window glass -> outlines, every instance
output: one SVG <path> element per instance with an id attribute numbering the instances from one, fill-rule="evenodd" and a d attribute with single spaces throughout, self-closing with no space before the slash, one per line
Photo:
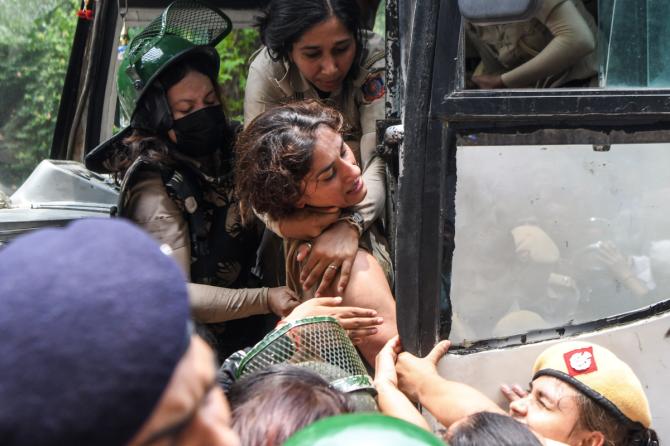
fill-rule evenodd
<path id="1" fill-rule="evenodd" d="M 664 0 L 650 0 L 643 2 L 636 0 L 599 0 L 600 25 L 603 35 L 604 48 L 602 60 L 603 65 L 601 69 L 603 84 L 608 87 L 670 87 L 670 55 L 666 43 L 670 37 L 670 25 L 667 20 L 670 10 L 670 3 Z"/>
<path id="2" fill-rule="evenodd" d="M 667 197 L 670 192 L 670 144 L 614 145 L 609 151 L 596 152 L 591 145 L 572 146 L 460 147 L 457 152 L 458 171 L 455 206 L 455 244 L 451 277 L 446 270 L 444 286 L 450 289 L 452 317 L 450 339 L 457 343 L 524 333 L 530 330 L 578 324 L 638 309 L 664 299 L 670 289 L 670 208 Z"/>
<path id="3" fill-rule="evenodd" d="M 524 2 L 501 3 L 497 5 L 499 15 L 494 14 L 495 8 L 485 11 L 484 18 L 471 21 L 464 20 L 465 47 L 465 87 L 473 89 L 583 87 L 598 87 L 599 57 L 599 47 L 598 14 L 595 0 L 540 0 L 536 8 L 528 6 L 525 13 L 518 9 Z M 516 12 L 512 16 L 529 16 L 525 20 L 491 23 L 495 17 L 506 17 L 505 9 Z"/>
<path id="4" fill-rule="evenodd" d="M 0 4 L 0 194 L 10 195 L 27 177 L 41 160 L 48 157 L 75 28 L 77 21 L 75 13 L 80 3 L 75 1 L 49 0 L 3 0 Z"/>

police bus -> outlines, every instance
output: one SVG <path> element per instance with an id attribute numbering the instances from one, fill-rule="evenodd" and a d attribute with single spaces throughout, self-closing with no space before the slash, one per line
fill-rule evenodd
<path id="1" fill-rule="evenodd" d="M 473 385 L 504 406 L 500 383 L 528 383 L 533 359 L 549 345 L 567 338 L 585 338 L 610 348 L 633 367 L 648 391 L 655 427 L 661 438 L 670 435 L 670 411 L 665 404 L 665 380 L 670 362 L 670 216 L 666 201 L 670 186 L 670 53 L 663 44 L 670 35 L 667 19 L 670 7 L 664 1 L 588 0 L 581 2 L 594 21 L 596 73 L 587 82 L 535 85 L 531 88 L 482 88 L 472 81 L 483 60 L 472 31 L 478 26 L 524 22 L 537 13 L 537 0 L 498 0 L 494 9 L 488 0 L 387 0 L 376 20 L 385 22 L 387 53 L 387 119 L 378 123 L 378 151 L 386 159 L 389 197 L 385 222 L 393 246 L 398 325 L 406 350 L 425 355 L 439 339 L 451 339 L 453 348 L 439 366 L 443 376 Z M 0 208 L 0 243 L 40 226 L 63 224 L 74 218 L 109 215 L 116 203 L 116 190 L 111 180 L 88 171 L 79 163 L 85 154 L 120 128 L 114 77 L 129 34 L 149 23 L 169 2 L 162 0 L 101 0 L 74 3 L 67 16 L 73 43 L 60 70 L 49 75 L 62 83 L 62 92 L 50 111 L 48 147 L 41 153 L 45 159 L 23 184 L 16 165 L 38 157 L 19 156 L 21 139 L 14 134 L 38 131 L 21 127 L 19 104 L 40 99 L 39 88 L 27 89 L 20 69 L 7 81 L 11 61 L 20 59 L 11 49 L 8 37 L 55 19 L 63 2 L 41 2 L 39 24 L 18 14 L 22 1 L 3 2 L 3 17 L 14 17 L 0 28 L 4 59 L 0 117 Z M 238 33 L 248 32 L 263 1 L 212 0 L 232 18 Z M 46 30 L 37 28 L 25 38 L 39 43 Z"/>

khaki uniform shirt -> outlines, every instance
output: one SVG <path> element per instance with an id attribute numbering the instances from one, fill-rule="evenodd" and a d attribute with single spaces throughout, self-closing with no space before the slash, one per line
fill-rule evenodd
<path id="1" fill-rule="evenodd" d="M 363 216 L 365 228 L 369 228 L 372 223 L 383 214 L 385 203 L 385 168 L 383 160 L 376 155 L 376 121 L 385 118 L 385 50 L 383 38 L 370 32 L 365 32 L 364 37 L 365 44 L 359 74 L 346 89 L 334 92 L 326 99 L 319 98 L 318 92 L 302 75 L 297 67 L 289 62 L 273 62 L 265 46 L 252 57 L 245 93 L 244 110 L 245 126 L 261 113 L 271 108 L 291 102 L 306 99 L 315 99 L 337 108 L 343 115 L 346 123 L 350 130 L 344 137 L 356 155 L 363 168 L 363 177 L 368 190 L 366 198 L 359 204 L 353 208 Z M 269 227 L 281 235 L 275 223 L 266 221 Z"/>
<path id="2" fill-rule="evenodd" d="M 189 228 L 182 211 L 168 194 L 160 174 L 154 171 L 143 170 L 137 173 L 133 182 L 128 188 L 123 205 L 123 216 L 130 219 L 150 233 L 159 243 L 169 246 L 171 255 L 184 270 L 186 277 L 190 277 L 191 247 Z M 270 312 L 267 301 L 268 288 L 247 289 L 234 289 L 202 284 L 189 283 L 189 293 L 193 315 L 199 322 L 212 323 L 242 318 L 257 314 L 265 314 Z"/>
<path id="3" fill-rule="evenodd" d="M 475 25 L 468 23 L 466 27 L 467 35 L 483 61 L 474 74 L 501 74 L 504 85 L 512 88 L 535 87 L 539 88 L 556 87 L 574 80 L 590 79 L 598 73 L 597 51 L 595 51 L 597 29 L 594 19 L 586 10 L 580 0 L 543 0 L 540 8 L 535 17 L 527 21 L 500 25 Z"/>

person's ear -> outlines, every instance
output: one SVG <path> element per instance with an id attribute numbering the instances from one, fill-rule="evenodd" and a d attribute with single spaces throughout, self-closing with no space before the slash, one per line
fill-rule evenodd
<path id="1" fill-rule="evenodd" d="M 603 433 L 599 431 L 584 432 L 582 439 L 579 444 L 583 446 L 603 446 L 605 443 L 605 438 Z"/>

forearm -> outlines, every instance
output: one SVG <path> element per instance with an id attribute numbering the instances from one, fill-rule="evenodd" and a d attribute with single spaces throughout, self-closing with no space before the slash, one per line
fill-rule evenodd
<path id="1" fill-rule="evenodd" d="M 557 6 L 547 19 L 546 25 L 554 37 L 545 48 L 529 61 L 502 75 L 502 80 L 506 87 L 517 88 L 531 86 L 537 81 L 564 71 L 576 63 L 583 57 L 595 50 L 595 38 L 590 28 L 573 3 L 566 1 Z"/>
<path id="2" fill-rule="evenodd" d="M 407 421 L 427 430 L 431 430 L 426 420 L 406 396 L 391 383 L 385 381 L 374 383 L 378 393 L 377 400 L 380 411 L 384 414 Z"/>
<path id="3" fill-rule="evenodd" d="M 430 375 L 423 377 L 418 396 L 421 404 L 441 423 L 447 427 L 459 420 L 475 413 L 485 411 L 505 414 L 503 410 L 485 395 L 473 388 L 465 384 L 446 380 L 437 375 Z"/>
<path id="4" fill-rule="evenodd" d="M 367 192 L 366 196 L 362 202 L 351 208 L 362 215 L 364 222 L 364 229 L 368 229 L 376 219 L 382 216 L 385 208 L 386 191 L 385 170 L 385 165 L 383 160 L 379 157 L 374 157 L 363 173 L 362 177 L 367 188 Z"/>
<path id="5" fill-rule="evenodd" d="M 197 321 L 205 323 L 213 323 L 242 318 L 253 315 L 269 313 L 268 298 L 268 288 L 255 288 L 233 289 L 193 283 L 188 283 L 192 315 Z"/>

